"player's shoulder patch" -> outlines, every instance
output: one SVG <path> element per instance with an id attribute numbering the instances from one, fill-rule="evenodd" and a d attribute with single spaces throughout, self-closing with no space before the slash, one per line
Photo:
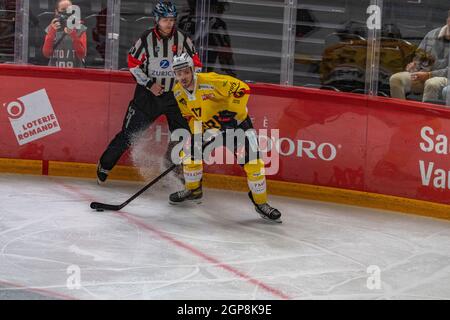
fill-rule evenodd
<path id="1" fill-rule="evenodd" d="M 206 74 L 206 77 L 213 86 L 218 87 L 225 87 L 228 85 L 231 78 L 225 75 L 220 74 L 212 72 Z"/>
<path id="2" fill-rule="evenodd" d="M 199 90 L 215 90 L 220 84 L 217 77 L 218 75 L 215 73 L 211 72 L 209 73 L 200 73 L 196 76 L 198 76 L 199 86 Z"/>
<path id="3" fill-rule="evenodd" d="M 213 90 L 214 88 L 214 86 L 210 84 L 200 84 L 199 86 L 199 90 Z"/>
<path id="4" fill-rule="evenodd" d="M 183 93 L 179 90 L 174 90 L 174 97 L 177 98 Z"/>

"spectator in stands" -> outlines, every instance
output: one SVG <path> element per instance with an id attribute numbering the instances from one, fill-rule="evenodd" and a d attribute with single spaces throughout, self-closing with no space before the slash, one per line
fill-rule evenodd
<path id="1" fill-rule="evenodd" d="M 390 81 L 390 85 L 391 97 L 395 98 L 404 99 L 407 93 L 412 92 L 416 94 L 423 94 L 423 102 L 438 100 L 443 89 L 448 84 L 447 77 L 447 70 L 449 58 L 450 40 L 450 11 L 449 11 L 446 25 L 442 27 L 434 29 L 427 34 L 419 45 L 418 53 L 422 57 L 416 56 L 412 62 L 408 64 L 405 71 L 397 73 L 391 76 Z M 430 54 L 431 58 L 425 56 Z M 425 55 L 420 54 L 421 52 Z"/>
<path id="2" fill-rule="evenodd" d="M 0 63 L 7 61 L 13 61 L 14 57 L 14 48 L 15 30 L 16 2 L 13 0 L 8 0 L 4 1 L 0 1 Z"/>
<path id="3" fill-rule="evenodd" d="M 43 50 L 44 56 L 50 59 L 49 66 L 63 67 L 68 68 L 83 68 L 87 50 L 86 49 L 86 32 L 87 28 L 81 22 L 80 17 L 77 17 L 75 11 L 71 11 L 69 7 L 73 5 L 70 0 L 59 0 L 56 2 L 55 13 L 55 17 L 46 29 L 46 35 Z M 78 19 L 78 23 L 72 23 Z"/>
<path id="4" fill-rule="evenodd" d="M 233 52 L 226 22 L 220 17 L 227 9 L 229 4 L 218 0 L 210 0 L 209 4 L 210 8 L 210 12 L 212 15 L 209 19 L 208 36 L 208 46 L 213 49 L 208 51 L 207 61 L 208 63 L 207 72 L 219 72 L 233 76 L 237 76 L 233 70 L 234 64 Z M 192 37 L 194 42 L 198 43 L 202 42 L 198 38 L 199 34 L 196 31 L 196 0 L 188 0 L 188 4 L 189 8 L 185 15 L 181 17 L 178 26 L 180 30 Z M 216 62 L 221 68 L 214 66 Z"/>

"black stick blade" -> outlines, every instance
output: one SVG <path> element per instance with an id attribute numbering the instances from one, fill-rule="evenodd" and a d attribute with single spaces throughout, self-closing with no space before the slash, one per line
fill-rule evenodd
<path id="1" fill-rule="evenodd" d="M 98 208 L 98 204 L 100 203 L 97 202 L 91 202 L 90 207 L 90 208 L 95 210 L 96 209 Z"/>
<path id="2" fill-rule="evenodd" d="M 123 203 L 119 205 L 115 205 L 107 204 L 96 202 L 92 202 L 89 206 L 93 209 L 100 212 L 105 210 L 114 211 L 118 211 L 122 209 L 126 206 L 132 201 L 138 197 L 165 176 L 177 167 L 177 164 L 173 164 L 157 177 L 150 182 L 140 190 Z M 216 137 L 223 133 L 223 131 L 220 131 L 219 134 L 209 141 L 204 144 L 203 147 L 204 148 L 213 142 L 214 142 Z"/>
<path id="3" fill-rule="evenodd" d="M 90 206 L 92 209 L 100 211 L 103 210 L 117 211 L 121 209 L 122 207 L 119 205 L 113 205 L 96 202 L 92 202 L 90 205 Z"/>

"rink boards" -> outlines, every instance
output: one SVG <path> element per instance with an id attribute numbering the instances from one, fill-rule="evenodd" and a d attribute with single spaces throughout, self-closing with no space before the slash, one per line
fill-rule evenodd
<path id="1" fill-rule="evenodd" d="M 450 134 L 450 111 L 434 105 L 298 87 L 285 87 L 263 84 L 251 84 L 252 93 L 248 107 L 256 130 L 279 129 L 279 167 L 275 174 L 268 177 L 270 193 L 373 207 L 449 219 L 450 177 L 448 162 L 448 138 Z M 0 171 L 34 174 L 95 177 L 95 164 L 106 146 L 122 125 L 123 117 L 135 86 L 132 77 L 127 72 L 110 72 L 91 70 L 65 70 L 42 67 L 2 65 L 0 69 L 0 134 Z M 206 166 L 206 184 L 213 187 L 241 190 L 246 188 L 241 168 L 237 165 Z M 164 154 L 169 132 L 164 119 L 159 119 L 147 134 L 153 154 Z M 140 178 L 129 157 L 125 156 L 113 173 L 113 178 L 136 180 Z"/>

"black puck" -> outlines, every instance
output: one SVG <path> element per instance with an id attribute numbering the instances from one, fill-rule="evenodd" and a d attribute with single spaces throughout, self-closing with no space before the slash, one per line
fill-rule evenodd
<path id="1" fill-rule="evenodd" d="M 96 211 L 99 212 L 103 212 L 104 210 L 105 209 L 97 208 Z"/>

